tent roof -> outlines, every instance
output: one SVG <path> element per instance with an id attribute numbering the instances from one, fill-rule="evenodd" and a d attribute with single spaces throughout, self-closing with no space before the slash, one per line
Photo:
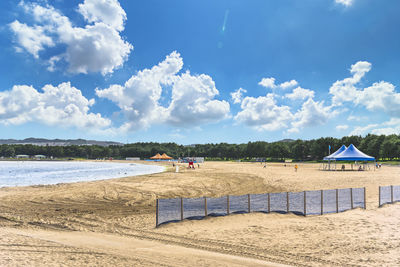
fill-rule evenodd
<path id="1" fill-rule="evenodd" d="M 154 156 L 149 158 L 152 159 L 162 159 L 161 155 L 158 153 Z"/>
<path id="2" fill-rule="evenodd" d="M 338 161 L 343 160 L 356 160 L 367 161 L 371 161 L 375 160 L 375 158 L 367 155 L 360 151 L 352 144 L 347 148 L 347 149 L 340 153 L 334 156 L 333 159 Z"/>
<path id="3" fill-rule="evenodd" d="M 323 161 L 324 160 L 332 160 L 336 159 L 334 157 L 339 154 L 345 150 L 346 150 L 347 147 L 344 145 L 342 145 L 338 150 L 328 156 L 324 157 Z"/>
<path id="4" fill-rule="evenodd" d="M 164 152 L 161 156 L 161 159 L 171 159 L 173 158 L 169 156 L 165 153 Z"/>

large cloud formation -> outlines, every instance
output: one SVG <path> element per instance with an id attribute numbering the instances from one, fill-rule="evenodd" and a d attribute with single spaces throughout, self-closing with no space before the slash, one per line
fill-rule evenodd
<path id="1" fill-rule="evenodd" d="M 88 112 L 90 108 L 95 102 L 93 98 L 89 100 L 82 95 L 81 91 L 74 87 L 68 82 L 62 83 L 57 86 L 49 85 L 45 85 L 40 92 L 31 86 L 23 85 L 15 85 L 11 90 L 0 92 L 0 123 L 6 125 L 16 125 L 31 122 L 37 122 L 48 125 L 55 126 L 83 128 L 91 130 L 104 129 L 111 125 L 111 121 L 98 114 Z"/>
<path id="2" fill-rule="evenodd" d="M 165 123 L 171 125 L 183 127 L 218 121 L 229 116 L 230 107 L 228 102 L 214 99 L 219 93 L 214 82 L 210 76 L 204 74 L 196 75 L 192 75 L 189 71 L 179 74 L 183 66 L 183 61 L 179 53 L 173 52 L 165 58 L 166 59 L 150 69 L 145 69 L 132 76 L 124 85 L 115 84 L 105 89 L 96 89 L 97 96 L 108 99 L 117 104 L 124 114 L 127 120 L 125 124 L 121 126 L 121 130 L 132 130 L 146 128 L 153 124 Z M 167 105 L 161 105 L 163 92 L 167 94 L 170 89 L 171 99 Z"/>
<path id="3" fill-rule="evenodd" d="M 396 92 L 394 85 L 388 82 L 382 81 L 373 83 L 371 86 L 363 88 L 359 87 L 358 85 L 367 72 L 371 70 L 372 63 L 364 61 L 360 61 L 351 66 L 351 72 L 354 76 L 337 81 L 329 88 L 329 92 L 332 96 L 333 105 L 340 106 L 346 103 L 350 102 L 358 106 L 362 106 L 371 111 L 384 111 L 389 115 L 395 117 L 400 118 L 400 93 Z"/>
<path id="4" fill-rule="evenodd" d="M 240 103 L 241 109 L 234 118 L 238 123 L 242 123 L 255 129 L 261 131 L 273 131 L 286 129 L 288 133 L 297 132 L 302 128 L 316 126 L 324 124 L 331 118 L 337 115 L 337 111 L 333 110 L 332 106 L 326 106 L 323 101 L 314 101 L 315 92 L 308 89 L 301 88 L 296 80 L 287 81 L 277 85 L 275 83 L 276 79 L 272 77 L 264 78 L 258 84 L 264 87 L 271 89 L 279 88 L 284 90 L 296 86 L 291 92 L 282 96 L 276 93 L 269 93 L 265 96 L 253 97 L 244 97 L 242 101 L 242 93 L 245 91 L 238 91 L 231 93 L 235 103 Z M 279 104 L 278 99 L 294 101 L 302 101 L 301 108 L 293 111 L 293 105 L 285 104 Z"/>
<path id="5" fill-rule="evenodd" d="M 41 58 L 41 52 L 50 47 L 55 47 L 59 49 L 52 49 L 62 53 L 57 53 L 48 58 L 42 58 L 47 62 L 49 71 L 55 70 L 57 62 L 64 61 L 68 63 L 68 71 L 72 73 L 78 73 L 99 72 L 103 74 L 111 73 L 117 68 L 121 67 L 128 57 L 133 46 L 121 37 L 120 32 L 124 30 L 124 23 L 126 19 L 126 14 L 117 0 L 85 0 L 77 9 L 88 24 L 83 27 L 74 26 L 70 19 L 50 5 L 40 5 L 36 3 L 29 3 L 19 2 L 25 12 L 30 15 L 34 25 L 30 26 L 17 20 L 9 24 L 10 28 L 14 33 L 17 51 L 26 51 L 31 54 L 36 58 Z"/>
<path id="6" fill-rule="evenodd" d="M 371 112 L 379 112 L 383 111 L 391 117 L 390 121 L 377 124 L 372 124 L 365 126 L 357 126 L 350 134 L 362 134 L 370 131 L 373 133 L 398 133 L 398 129 L 400 129 L 400 123 L 396 125 L 400 116 L 400 93 L 396 92 L 394 84 L 384 81 L 376 82 L 369 86 L 364 88 L 360 86 L 361 79 L 372 69 L 372 64 L 365 61 L 359 61 L 351 66 L 350 72 L 353 76 L 335 82 L 330 88 L 329 92 L 332 96 L 332 103 L 336 106 L 342 106 L 346 104 L 362 107 Z"/>
<path id="7" fill-rule="evenodd" d="M 254 97 L 243 97 L 243 88 L 231 93 L 233 102 L 240 104 L 241 109 L 234 118 L 237 122 L 242 123 L 258 130 L 273 131 L 282 129 L 286 129 L 287 133 L 295 133 L 304 128 L 317 126 L 326 124 L 329 120 L 352 107 L 361 107 L 370 112 L 386 113 L 390 117 L 389 121 L 378 123 L 374 123 L 364 126 L 356 126 L 349 134 L 363 134 L 367 132 L 391 134 L 399 132 L 400 126 L 400 95 L 393 84 L 385 81 L 374 82 L 371 86 L 361 87 L 361 81 L 372 68 L 372 63 L 365 61 L 359 61 L 351 66 L 350 70 L 351 76 L 333 83 L 329 90 L 331 97 L 331 105 L 326 105 L 324 101 L 318 101 L 314 100 L 315 93 L 313 90 L 301 88 L 297 81 L 293 80 L 276 85 L 275 83 L 276 79 L 272 77 L 260 79 L 259 85 L 269 89 L 283 89 L 298 86 L 290 92 L 283 95 L 277 90 L 264 96 Z M 337 125 L 337 131 L 349 129 L 347 125 Z M 348 120 L 354 120 L 355 116 L 350 116 Z M 300 103 L 300 108 L 296 108 Z M 278 100 L 282 100 L 280 104 Z"/>

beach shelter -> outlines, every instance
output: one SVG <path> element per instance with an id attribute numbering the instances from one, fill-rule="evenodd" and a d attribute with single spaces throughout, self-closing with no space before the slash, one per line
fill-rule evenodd
<path id="1" fill-rule="evenodd" d="M 346 161 L 344 160 L 351 161 L 375 161 L 375 158 L 371 156 L 367 155 L 359 150 L 352 144 L 349 147 L 342 152 L 334 156 L 333 158 L 338 161 Z"/>
<path id="2" fill-rule="evenodd" d="M 375 161 L 375 158 L 371 156 L 367 155 L 359 150 L 352 144 L 343 151 L 342 152 L 330 157 L 329 161 L 330 160 L 338 161 L 357 161 L 362 161 L 366 162 L 371 161 Z M 360 171 L 361 169 L 361 164 L 360 166 Z M 352 166 L 353 169 L 353 163 L 351 166 Z M 369 168 L 368 164 L 367 167 Z"/>
<path id="3" fill-rule="evenodd" d="M 342 145 L 338 150 L 328 156 L 324 157 L 323 160 L 333 160 L 335 156 L 339 154 L 348 148 L 344 145 Z"/>
<path id="4" fill-rule="evenodd" d="M 161 155 L 158 153 L 154 156 L 149 158 L 152 159 L 162 159 Z"/>
<path id="5" fill-rule="evenodd" d="M 169 156 L 165 153 L 164 152 L 161 156 L 161 159 L 168 160 L 166 159 L 171 159 L 173 158 Z"/>
<path id="6" fill-rule="evenodd" d="M 328 161 L 328 162 L 326 165 L 324 162 L 323 166 L 323 170 L 330 170 L 331 168 L 331 161 L 335 160 L 335 156 L 341 153 L 348 148 L 344 145 L 342 145 L 338 150 L 331 154 L 323 158 L 324 161 Z M 336 169 L 336 164 L 335 167 Z"/>

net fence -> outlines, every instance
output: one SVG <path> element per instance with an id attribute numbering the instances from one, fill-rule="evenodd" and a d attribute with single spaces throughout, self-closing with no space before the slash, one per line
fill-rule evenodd
<path id="1" fill-rule="evenodd" d="M 286 213 L 290 212 L 299 215 L 316 215 L 339 212 L 359 207 L 365 208 L 365 188 L 352 188 L 348 189 L 339 189 L 297 192 L 266 193 L 262 194 L 251 194 L 236 196 L 224 196 L 216 198 L 203 197 L 199 198 L 185 198 L 163 199 L 157 199 L 156 220 L 156 225 L 179 221 L 186 219 L 201 219 L 207 216 L 222 216 L 230 214 L 246 213 L 251 212 L 261 212 L 268 213 L 273 212 L 282 213 Z M 391 196 L 387 197 L 387 188 L 382 186 L 381 203 L 389 203 L 383 201 L 392 200 Z M 393 189 L 393 200 L 400 201 L 400 186 L 398 186 Z M 392 191 L 389 186 L 389 192 Z"/>
<path id="2" fill-rule="evenodd" d="M 391 185 L 389 186 L 380 186 L 379 189 L 379 206 L 390 203 L 399 202 L 400 200 L 400 186 L 395 186 Z"/>

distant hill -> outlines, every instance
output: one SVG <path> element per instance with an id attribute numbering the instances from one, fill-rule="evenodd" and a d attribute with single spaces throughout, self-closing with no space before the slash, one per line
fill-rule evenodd
<path id="1" fill-rule="evenodd" d="M 296 140 L 290 139 L 285 139 L 281 140 L 276 142 L 293 142 Z"/>
<path id="2" fill-rule="evenodd" d="M 0 144 L 29 144 L 43 146 L 58 146 L 81 145 L 96 145 L 103 146 L 118 145 L 123 145 L 123 143 L 108 141 L 84 140 L 86 139 L 53 139 L 33 138 L 27 138 L 22 140 L 10 139 L 0 139 Z"/>

